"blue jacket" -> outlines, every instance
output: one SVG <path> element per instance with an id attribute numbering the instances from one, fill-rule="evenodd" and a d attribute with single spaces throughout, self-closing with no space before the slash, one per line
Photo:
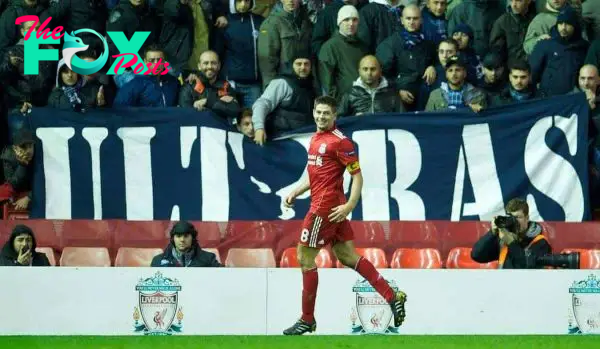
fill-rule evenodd
<path id="1" fill-rule="evenodd" d="M 443 40 L 448 39 L 447 26 L 447 19 L 443 16 L 440 18 L 436 17 L 426 6 L 422 11 L 422 33 L 425 35 L 425 39 L 434 42 L 436 46 Z M 435 22 L 439 21 L 440 25 L 438 26 Z"/>
<path id="2" fill-rule="evenodd" d="M 234 81 L 239 83 L 254 84 L 260 83 L 260 76 L 258 62 L 257 40 L 260 26 L 265 19 L 261 16 L 253 14 L 249 11 L 243 14 L 237 13 L 235 6 L 235 0 L 230 0 L 230 12 L 227 17 L 228 21 L 227 27 L 218 34 L 223 38 L 219 41 L 222 46 L 217 48 L 223 64 L 221 73 L 223 78 L 230 81 Z"/>
<path id="3" fill-rule="evenodd" d="M 156 76 L 148 75 L 137 75 L 135 78 L 124 85 L 118 91 L 113 104 L 114 107 L 167 107 L 176 106 L 178 101 L 178 96 L 180 85 L 178 80 L 169 74 L 161 76 L 159 81 Z"/>

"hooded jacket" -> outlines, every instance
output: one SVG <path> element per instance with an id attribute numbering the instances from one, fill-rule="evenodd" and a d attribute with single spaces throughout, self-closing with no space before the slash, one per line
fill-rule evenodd
<path id="1" fill-rule="evenodd" d="M 48 102 L 48 106 L 54 108 L 66 110 L 71 110 L 73 107 L 73 103 L 71 103 L 63 88 L 65 86 L 61 77 L 61 71 L 68 68 L 64 60 L 60 60 L 57 69 L 56 84 L 49 97 Z M 81 106 L 86 109 L 97 108 L 97 95 L 101 85 L 96 81 L 85 81 L 82 76 L 78 75 L 78 81 L 80 81 L 81 86 L 79 89 L 78 95 L 81 101 Z"/>
<path id="2" fill-rule="evenodd" d="M 473 47 L 476 53 L 481 56 L 485 55 L 488 50 L 490 33 L 495 22 L 505 11 L 504 1 L 492 0 L 465 0 L 453 10 L 448 22 L 448 32 L 453 32 L 457 25 L 464 23 L 468 23 L 473 30 L 474 34 Z"/>
<path id="3" fill-rule="evenodd" d="M 171 230 L 170 235 L 170 241 L 163 253 L 154 257 L 151 263 L 151 267 L 222 267 L 223 265 L 217 261 L 215 254 L 202 250 L 196 236 L 198 233 L 193 226 L 188 222 L 181 221 L 175 224 Z M 177 233 L 187 232 L 192 235 L 192 242 L 191 249 L 184 253 L 179 253 L 175 248 L 174 237 Z"/>
<path id="4" fill-rule="evenodd" d="M 254 4 L 254 0 L 252 0 L 250 8 L 247 13 L 238 13 L 235 7 L 235 0 L 230 0 L 230 12 L 227 16 L 228 24 L 223 30 L 219 30 L 217 35 L 221 36 L 220 40 L 215 40 L 223 46 L 217 49 L 223 63 L 223 67 L 221 71 L 222 76 L 227 80 L 245 84 L 258 84 L 261 80 L 258 57 L 258 42 L 259 30 L 264 20 L 261 16 L 253 14 Z"/>
<path id="5" fill-rule="evenodd" d="M 30 228 L 24 225 L 17 225 L 13 230 L 9 239 L 4 245 L 0 254 L 0 266 L 25 266 L 18 263 L 17 260 L 19 253 L 14 250 L 13 243 L 17 236 L 27 234 L 32 237 L 32 255 L 31 266 L 50 266 L 50 262 L 44 253 L 35 252 L 37 245 L 35 236 Z"/>
<path id="6" fill-rule="evenodd" d="M 542 35 L 549 34 L 553 26 L 555 26 L 560 10 L 552 9 L 547 3 L 543 10 L 538 10 L 538 14 L 533 19 L 529 25 L 524 41 L 523 46 L 524 50 L 527 55 L 531 55 L 537 43 L 539 42 Z M 567 3 L 565 6 L 569 6 Z"/>
<path id="7" fill-rule="evenodd" d="M 521 241 L 515 241 L 508 246 L 508 251 L 505 262 L 500 268 L 507 269 L 525 269 L 528 264 L 527 258 L 542 256 L 551 253 L 551 247 L 546 239 L 544 239 L 531 243 L 535 237 L 543 233 L 542 228 L 537 222 L 530 222 L 526 235 Z M 499 236 L 489 231 L 478 240 L 473 247 L 471 253 L 471 258 L 478 263 L 486 263 L 499 260 L 501 247 Z"/>

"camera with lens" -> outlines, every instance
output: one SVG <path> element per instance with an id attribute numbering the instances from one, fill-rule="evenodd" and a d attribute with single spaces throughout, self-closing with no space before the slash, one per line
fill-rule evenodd
<path id="1" fill-rule="evenodd" d="M 495 218 L 494 223 L 495 224 L 497 228 L 506 230 L 513 233 L 517 233 L 519 230 L 519 224 L 517 218 L 512 215 L 507 215 L 505 216 L 499 216 Z"/>
<path id="2" fill-rule="evenodd" d="M 575 252 L 573 253 L 549 254 L 542 256 L 527 256 L 527 260 L 528 268 L 551 267 L 565 269 L 580 269 L 580 252 Z"/>

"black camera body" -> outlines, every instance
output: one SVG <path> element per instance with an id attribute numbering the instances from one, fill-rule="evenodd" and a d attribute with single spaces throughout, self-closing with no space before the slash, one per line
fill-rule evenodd
<path id="1" fill-rule="evenodd" d="M 517 218 L 509 214 L 510 215 L 503 216 L 499 216 L 495 218 L 494 223 L 495 224 L 497 228 L 506 230 L 513 233 L 517 233 L 519 230 L 519 224 Z"/>

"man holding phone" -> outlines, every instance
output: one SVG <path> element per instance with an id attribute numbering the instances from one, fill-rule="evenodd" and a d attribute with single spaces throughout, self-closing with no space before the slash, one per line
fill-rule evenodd
<path id="1" fill-rule="evenodd" d="M 33 231 L 25 225 L 20 224 L 15 226 L 11 234 L 10 238 L 6 243 L 0 252 L 0 266 L 50 266 L 49 261 L 45 254 L 41 253 L 35 251 L 36 245 L 35 237 Z"/>

